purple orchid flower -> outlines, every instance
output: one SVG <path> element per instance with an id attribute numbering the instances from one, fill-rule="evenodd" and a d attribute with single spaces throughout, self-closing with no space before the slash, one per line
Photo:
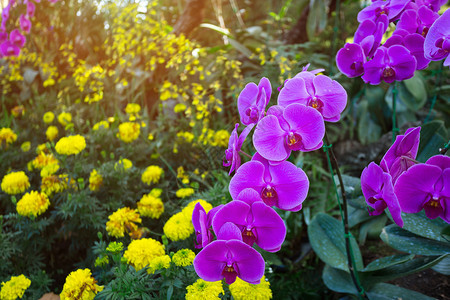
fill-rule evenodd
<path id="1" fill-rule="evenodd" d="M 302 203 L 306 198 L 309 187 L 309 181 L 304 171 L 293 164 L 287 161 L 282 162 L 276 165 L 271 165 L 268 161 L 258 154 L 254 156 L 253 160 L 242 165 L 230 181 L 229 190 L 233 199 L 239 199 L 239 194 L 244 190 L 248 188 L 254 189 L 260 196 L 265 204 L 269 206 L 274 206 L 283 210 L 294 211 L 299 211 L 302 207 Z"/>
<path id="2" fill-rule="evenodd" d="M 386 40 L 382 47 L 389 48 L 395 45 L 402 45 L 408 49 L 411 55 L 415 57 L 417 62 L 416 69 L 419 70 L 425 69 L 429 65 L 430 61 L 424 57 L 424 43 L 425 39 L 422 35 L 415 33 L 411 34 L 405 30 L 401 29 L 396 29 L 392 36 Z"/>
<path id="3" fill-rule="evenodd" d="M 443 5 L 447 3 L 447 0 L 415 0 L 415 2 L 420 8 L 420 6 L 424 6 L 430 9 L 435 12 L 438 12 L 442 6 Z"/>
<path id="4" fill-rule="evenodd" d="M 19 55 L 21 50 L 18 46 L 14 45 L 11 41 L 6 41 L 0 45 L 0 52 L 1 52 L 3 56 L 17 56 Z"/>
<path id="5" fill-rule="evenodd" d="M 439 18 L 439 14 L 438 14 L 425 6 L 420 6 L 417 10 L 411 9 L 405 10 L 402 14 L 399 21 L 396 26 L 396 29 L 400 29 L 405 30 L 410 33 L 417 33 L 425 37 L 433 23 Z"/>
<path id="6" fill-rule="evenodd" d="M 286 82 L 278 97 L 278 105 L 285 107 L 293 103 L 297 103 L 314 108 L 320 113 L 325 121 L 336 122 L 340 119 L 340 115 L 345 108 L 347 103 L 347 94 L 344 88 L 337 82 L 324 75 L 318 75 L 311 78 L 304 79 L 300 77 L 295 77 Z M 308 84 L 306 82 L 308 81 L 312 81 Z"/>
<path id="7" fill-rule="evenodd" d="M 199 249 L 203 248 L 211 242 L 212 242 L 213 238 L 212 231 L 211 233 L 212 220 L 214 216 L 224 205 L 220 205 L 212 209 L 207 213 L 200 203 L 196 203 L 193 212 L 192 217 L 192 221 L 196 237 L 195 244 L 195 248 Z"/>
<path id="8" fill-rule="evenodd" d="M 379 18 L 383 15 L 387 16 L 390 22 L 394 21 L 407 5 L 411 0 L 387 0 L 385 1 L 376 1 L 359 12 L 357 18 L 358 22 L 362 23 L 364 20 L 368 19 L 377 22 Z"/>
<path id="9" fill-rule="evenodd" d="M 415 160 L 417 155 L 420 139 L 420 127 L 413 128 L 409 128 L 404 135 L 398 135 L 394 143 L 388 150 L 382 159 L 380 165 L 383 170 L 391 175 L 393 184 L 395 185 L 397 180 L 401 174 L 408 170 L 411 166 L 415 165 Z"/>
<path id="10" fill-rule="evenodd" d="M 206 281 L 218 281 L 224 278 L 227 284 L 232 284 L 238 277 L 244 281 L 257 285 L 264 274 L 265 263 L 260 253 L 242 241 L 241 231 L 237 226 L 230 222 L 223 224 L 217 236 L 218 239 L 209 244 L 202 250 L 196 256 L 193 263 L 195 270 L 199 277 Z"/>
<path id="11" fill-rule="evenodd" d="M 450 11 L 448 8 L 434 23 L 430 28 L 427 35 L 425 39 L 424 46 L 425 58 L 435 61 L 445 59 L 444 66 L 450 66 L 450 55 L 449 57 L 450 49 Z"/>
<path id="12" fill-rule="evenodd" d="M 228 145 L 228 149 L 225 150 L 225 156 L 223 160 L 223 166 L 231 166 L 229 173 L 231 175 L 232 172 L 236 170 L 240 167 L 241 160 L 239 152 L 246 138 L 254 126 L 256 124 L 251 124 L 245 128 L 242 132 L 240 136 L 238 136 L 237 131 L 239 124 L 237 123 L 234 130 L 231 133 Z"/>
<path id="13" fill-rule="evenodd" d="M 264 116 L 264 112 L 266 107 L 270 100 L 272 90 L 270 82 L 267 78 L 263 77 L 259 82 L 258 86 L 252 82 L 247 84 L 240 94 L 237 101 L 238 109 L 240 116 L 241 123 L 245 125 L 249 125 L 257 122 Z"/>
<path id="14" fill-rule="evenodd" d="M 427 217 L 433 219 L 440 217 L 449 224 L 450 222 L 450 157 L 442 155 L 437 155 L 432 157 L 424 164 L 418 164 L 411 167 L 399 177 L 394 189 L 402 210 L 407 213 L 416 213 L 424 209 Z"/>
<path id="15" fill-rule="evenodd" d="M 361 175 L 361 185 L 362 191 L 368 205 L 375 210 L 369 212 L 370 216 L 379 215 L 388 207 L 394 221 L 398 226 L 403 227 L 403 223 L 400 206 L 397 198 L 395 194 L 391 176 L 387 173 L 383 172 L 382 168 L 373 162 L 371 162 L 363 171 Z"/>
<path id="16" fill-rule="evenodd" d="M 310 65 L 310 63 L 309 63 L 302 68 L 302 72 L 308 72 L 314 75 L 318 75 L 317 74 L 322 72 L 326 70 L 322 68 L 309 71 L 308 70 L 308 69 Z"/>
<path id="17" fill-rule="evenodd" d="M 367 19 L 360 23 L 360 24 L 354 35 L 354 43 L 360 44 L 363 49 L 366 56 L 372 58 L 373 54 L 380 45 L 382 38 L 388 27 L 389 23 L 388 17 L 385 15 L 381 15 L 378 19 L 377 23 L 369 19 Z"/>
<path id="18" fill-rule="evenodd" d="M 19 21 L 20 23 L 20 27 L 22 31 L 29 33 L 31 28 L 31 22 L 28 18 L 27 16 L 22 14 L 20 17 Z"/>
<path id="19" fill-rule="evenodd" d="M 4 43 L 4 42 L 8 41 L 8 33 L 5 31 L 0 31 L 0 44 Z"/>
<path id="20" fill-rule="evenodd" d="M 20 48 L 21 48 L 25 45 L 26 41 L 26 37 L 20 33 L 21 32 L 17 29 L 14 29 L 10 34 L 10 42 L 16 46 Z"/>
<path id="21" fill-rule="evenodd" d="M 360 76 L 364 74 L 364 66 L 363 66 L 366 61 L 366 59 L 363 48 L 358 44 L 350 43 L 346 43 L 343 48 L 338 51 L 336 57 L 336 64 L 339 70 L 345 75 L 350 78 L 356 77 Z"/>
<path id="22" fill-rule="evenodd" d="M 34 16 L 35 12 L 35 5 L 32 1 L 28 1 L 27 4 L 27 16 L 32 17 Z"/>
<path id="23" fill-rule="evenodd" d="M 364 64 L 364 74 L 362 78 L 365 82 L 373 85 L 377 85 L 383 80 L 388 83 L 390 83 L 407 79 L 412 78 L 417 65 L 416 58 L 410 54 L 410 51 L 405 47 L 401 45 L 395 45 L 388 48 L 381 46 L 376 51 L 373 59 Z"/>
<path id="24" fill-rule="evenodd" d="M 325 128 L 324 121 L 321 114 L 315 109 L 298 103 L 293 103 L 284 108 L 278 105 L 270 107 L 265 117 L 258 122 L 253 137 L 253 144 L 257 151 L 265 158 L 272 161 L 282 161 L 287 159 L 290 155 L 291 151 L 301 151 L 306 152 L 319 149 L 323 144 L 322 140 L 325 133 Z"/>
<path id="25" fill-rule="evenodd" d="M 271 252 L 276 252 L 280 249 L 286 235 L 286 227 L 283 221 L 276 211 L 264 203 L 256 190 L 249 188 L 244 190 L 238 195 L 237 199 L 225 205 L 215 216 L 212 223 L 213 230 L 217 232 L 225 223 L 230 222 L 238 226 L 242 233 L 242 240 L 251 247 L 255 243 L 264 250 Z M 250 203 L 239 200 L 243 198 L 250 202 Z"/>

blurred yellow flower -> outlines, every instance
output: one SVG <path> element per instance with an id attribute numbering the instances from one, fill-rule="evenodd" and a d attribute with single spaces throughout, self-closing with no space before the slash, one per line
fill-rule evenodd
<path id="1" fill-rule="evenodd" d="M 137 210 L 126 207 L 119 209 L 108 217 L 110 219 L 106 224 L 106 229 L 109 235 L 117 238 L 124 237 L 124 233 L 126 232 L 130 234 L 138 229 L 137 223 L 141 223 L 142 221 Z"/>
<path id="2" fill-rule="evenodd" d="M 227 130 L 218 130 L 214 135 L 214 140 L 213 145 L 223 147 L 227 147 L 229 142 L 230 134 Z"/>
<path id="3" fill-rule="evenodd" d="M 99 122 L 95 124 L 94 123 L 93 130 L 96 131 L 102 128 L 104 129 L 108 129 L 109 127 L 109 123 L 106 121 L 101 121 Z"/>
<path id="4" fill-rule="evenodd" d="M 185 198 L 190 196 L 194 194 L 195 192 L 196 191 L 192 188 L 182 188 L 176 191 L 176 196 L 180 198 Z"/>
<path id="5" fill-rule="evenodd" d="M 67 125 L 72 122 L 72 117 L 71 113 L 63 112 L 58 115 L 58 121 L 61 125 L 65 127 Z"/>
<path id="6" fill-rule="evenodd" d="M 49 141 L 53 141 L 58 135 L 58 128 L 55 126 L 49 126 L 46 131 L 46 136 Z"/>
<path id="7" fill-rule="evenodd" d="M 77 299 L 90 300 L 94 299 L 97 293 L 103 290 L 104 287 L 96 284 L 97 282 L 92 276 L 90 269 L 78 269 L 78 270 L 71 272 L 67 277 L 62 291 L 60 295 L 61 300 L 70 300 Z"/>
<path id="8" fill-rule="evenodd" d="M 128 103 L 125 109 L 126 113 L 129 114 L 136 114 L 140 112 L 141 108 L 139 104 L 133 103 Z"/>
<path id="9" fill-rule="evenodd" d="M 1 283 L 0 300 L 15 300 L 18 298 L 22 298 L 27 288 L 31 285 L 31 281 L 25 276 L 24 275 L 21 275 L 17 276 L 11 276 L 11 280 L 4 282 Z"/>
<path id="10" fill-rule="evenodd" d="M 84 150 L 86 146 L 86 142 L 84 137 L 80 135 L 73 135 L 75 136 L 64 137 L 59 140 L 55 145 L 55 149 L 58 154 L 67 155 L 75 155 L 79 153 L 83 150 Z"/>
<path id="11" fill-rule="evenodd" d="M 28 178 L 24 171 L 19 171 L 17 172 L 12 172 L 4 176 L 2 180 L 1 187 L 1 188 L 4 192 L 12 195 L 22 193 L 27 189 L 30 187 L 29 179 Z"/>
<path id="12" fill-rule="evenodd" d="M 22 151 L 24 152 L 28 152 L 31 148 L 31 142 L 29 141 L 25 141 L 27 142 L 22 143 L 21 148 Z"/>
<path id="13" fill-rule="evenodd" d="M 117 137 L 121 139 L 122 141 L 126 143 L 130 143 L 137 139 L 139 137 L 140 131 L 140 127 L 141 127 L 138 123 L 130 122 L 125 122 L 119 125 L 119 131 L 117 135 Z"/>
<path id="14" fill-rule="evenodd" d="M 55 193 L 58 193 L 63 191 L 67 189 L 69 185 L 69 181 L 68 176 L 67 174 L 62 174 L 58 175 L 48 175 L 44 177 L 42 177 L 41 186 L 41 191 L 47 195 L 50 196 Z M 72 188 L 76 188 L 75 180 L 72 179 L 70 182 Z"/>
<path id="15" fill-rule="evenodd" d="M 30 217 L 32 216 L 36 217 L 46 211 L 50 204 L 50 201 L 45 193 L 40 193 L 36 191 L 31 191 L 31 192 L 24 194 L 22 198 L 18 201 L 16 207 L 18 214 L 26 217 Z"/>
<path id="16" fill-rule="evenodd" d="M 157 183 L 159 182 L 161 177 L 164 173 L 163 169 L 162 168 L 158 166 L 153 165 L 146 168 L 141 177 L 142 182 L 148 185 L 152 184 L 153 183 Z"/>
<path id="17" fill-rule="evenodd" d="M 115 163 L 114 168 L 117 171 L 123 169 L 123 170 L 127 170 L 133 166 L 132 162 L 128 159 L 124 158 L 125 159 L 120 159 L 119 161 Z"/>
<path id="18" fill-rule="evenodd" d="M 32 162 L 33 167 L 37 169 L 41 169 L 47 166 L 51 165 L 58 164 L 58 160 L 54 157 L 52 153 L 48 154 L 41 152 Z"/>
<path id="19" fill-rule="evenodd" d="M 100 173 L 98 173 L 96 169 L 93 169 L 90 174 L 89 181 L 89 189 L 92 191 L 98 191 L 103 182 L 103 178 Z"/>
<path id="20" fill-rule="evenodd" d="M 11 113 L 15 118 L 20 117 L 18 116 L 23 116 L 25 113 L 25 107 L 22 105 L 18 105 L 20 106 L 16 106 L 12 108 Z"/>
<path id="21" fill-rule="evenodd" d="M 158 196 L 154 196 L 150 194 L 146 194 L 148 195 L 143 195 L 139 202 L 137 203 L 137 207 L 139 212 L 141 216 L 148 217 L 155 219 L 158 219 L 164 211 L 164 205 L 162 201 Z"/>
<path id="22" fill-rule="evenodd" d="M 187 108 L 185 104 L 183 103 L 179 103 L 175 105 L 174 108 L 174 112 L 177 113 L 184 112 Z"/>
<path id="23" fill-rule="evenodd" d="M 43 115 L 43 119 L 44 123 L 48 124 L 52 123 L 55 117 L 54 113 L 50 111 L 48 112 L 47 112 Z"/>
<path id="24" fill-rule="evenodd" d="M 10 144 L 11 144 L 17 140 L 17 134 L 16 134 L 9 128 L 1 128 L 0 131 L 0 149 L 2 149 L 4 143 L 6 147 Z"/>

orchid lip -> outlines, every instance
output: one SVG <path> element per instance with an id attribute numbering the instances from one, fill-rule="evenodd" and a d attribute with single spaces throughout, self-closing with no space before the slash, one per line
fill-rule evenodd
<path id="1" fill-rule="evenodd" d="M 269 185 L 267 185 L 263 190 L 261 194 L 261 197 L 263 201 L 266 205 L 271 206 L 277 205 L 278 199 L 277 193 L 276 192 L 274 188 Z"/>

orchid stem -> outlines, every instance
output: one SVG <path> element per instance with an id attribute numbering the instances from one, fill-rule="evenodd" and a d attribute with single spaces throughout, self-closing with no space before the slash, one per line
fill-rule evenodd
<path id="1" fill-rule="evenodd" d="M 415 163 L 416 164 L 420 164 L 420 162 L 407 156 L 401 156 L 401 160 L 402 159 L 408 160 Z"/>
<path id="2" fill-rule="evenodd" d="M 353 264 L 353 257 L 351 248 L 350 239 L 351 234 L 349 232 L 348 218 L 347 199 L 343 180 L 339 168 L 337 160 L 328 138 L 327 134 L 325 132 L 325 139 L 326 145 L 324 146 L 324 150 L 327 154 L 327 158 L 330 169 L 331 176 L 334 183 L 333 172 L 333 163 L 339 180 L 342 197 L 343 215 L 341 209 L 341 215 L 343 220 L 346 251 L 347 256 L 348 268 L 353 282 L 358 292 L 358 297 L 361 299 L 369 299 L 360 283 L 356 268 Z M 338 194 L 337 193 L 337 198 L 340 210 L 341 206 Z"/>
<path id="3" fill-rule="evenodd" d="M 445 155 L 448 150 L 449 150 L 450 146 L 450 139 L 449 141 L 444 147 L 439 149 L 440 154 Z"/>
<path id="4" fill-rule="evenodd" d="M 241 150 L 240 149 L 239 153 L 245 156 L 250 159 L 252 159 L 252 156 Z"/>

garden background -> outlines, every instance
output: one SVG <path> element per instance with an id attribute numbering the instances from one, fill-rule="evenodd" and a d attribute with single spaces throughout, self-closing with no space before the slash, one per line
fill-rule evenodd
<path id="1" fill-rule="evenodd" d="M 258 1 L 217 0 L 81 1 L 41 1 L 35 3 L 30 29 L 19 55 L 0 58 L 0 176 L 3 180 L 0 195 L 0 282 L 6 283 L 14 276 L 25 275 L 30 281 L 22 299 L 38 299 L 48 293 L 60 294 L 72 271 L 90 269 L 72 281 L 81 283 L 67 299 L 78 299 L 83 293 L 99 299 L 181 299 L 204 289 L 223 298 L 250 299 L 250 295 L 276 299 L 336 299 L 346 295 L 361 297 L 350 279 L 340 210 L 341 186 L 327 160 L 327 152 L 320 149 L 309 153 L 297 152 L 288 159 L 307 174 L 310 184 L 307 198 L 299 212 L 277 210 L 287 227 L 286 239 L 280 251 L 273 253 L 260 251 L 266 262 L 265 277 L 258 287 L 237 281 L 235 290 L 226 284 L 214 287 L 200 281 L 191 263 L 196 251 L 191 216 L 197 201 L 210 208 L 232 201 L 228 188 L 231 177 L 223 161 L 232 130 L 239 121 L 237 98 L 246 84 L 267 77 L 272 85 L 271 104 L 276 104 L 279 88 L 308 64 L 341 84 L 347 92 L 348 100 L 339 122 L 326 124 L 329 141 L 339 164 L 348 201 L 348 220 L 356 263 L 362 282 L 371 299 L 403 297 L 449 299 L 449 226 L 442 219 L 428 220 L 423 213 L 412 215 L 401 232 L 393 230 L 391 215 L 369 216 L 361 189 L 360 173 L 372 161 L 379 162 L 392 143 L 393 134 L 403 134 L 410 127 L 422 126 L 417 161 L 423 162 L 448 147 L 450 119 L 450 90 L 449 69 L 439 61 L 432 61 L 426 69 L 415 72 L 414 77 L 394 84 L 368 85 L 360 78 L 347 78 L 336 66 L 336 52 L 350 41 L 358 25 L 357 14 L 369 1 L 312 0 Z M 19 16 L 29 9 L 25 3 L 17 2 L 9 12 L 7 29 L 19 27 Z M 28 204 L 21 210 L 18 204 L 26 193 L 41 205 Z M 249 137 L 241 148 L 252 156 L 255 152 Z M 414 247 L 405 247 L 403 237 L 418 240 Z M 14 183 L 8 186 L 5 176 L 18 171 Z M 130 248 L 130 243 L 151 238 L 148 243 Z M 80 135 L 76 138 L 57 145 L 61 138 Z M 384 42 L 395 29 L 391 26 L 383 38 Z M 449 7 L 445 3 L 440 14 Z M 9 2 L 3 1 L 2 11 Z"/>

